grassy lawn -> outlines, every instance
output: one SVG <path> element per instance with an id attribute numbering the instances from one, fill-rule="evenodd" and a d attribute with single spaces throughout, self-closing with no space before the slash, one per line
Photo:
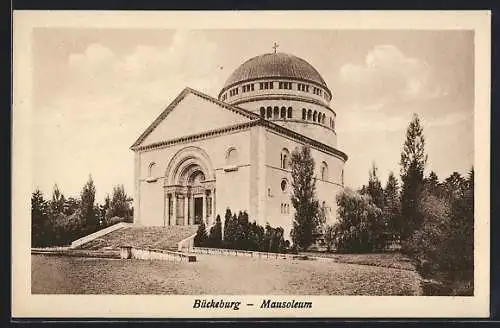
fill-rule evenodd
<path id="1" fill-rule="evenodd" d="M 290 294 L 313 295 L 417 295 L 421 294 L 418 274 L 414 271 L 367 265 L 308 260 L 285 260 L 281 259 L 261 260 L 245 257 L 197 255 L 197 263 L 175 263 L 164 261 L 124 260 L 96 258 L 32 255 L 32 294 L 39 294 L 260 294 L 277 295 Z"/>
<path id="2" fill-rule="evenodd" d="M 301 253 L 313 256 L 326 257 L 333 258 L 335 262 L 342 263 L 369 265 L 390 268 L 405 270 L 415 270 L 414 266 L 410 259 L 399 253 L 395 252 L 380 253 L 360 254 L 352 254 L 330 253 L 317 253 L 310 252 L 306 253 Z"/>

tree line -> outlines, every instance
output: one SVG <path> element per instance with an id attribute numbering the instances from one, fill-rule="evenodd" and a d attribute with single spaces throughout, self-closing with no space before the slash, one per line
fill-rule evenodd
<path id="1" fill-rule="evenodd" d="M 51 199 L 45 199 L 43 194 L 38 188 L 32 193 L 31 202 L 32 232 L 31 247 L 42 247 L 67 245 L 79 238 L 119 222 L 133 222 L 133 209 L 130 204 L 131 198 L 126 195 L 123 185 L 117 185 L 113 189 L 111 198 L 107 193 L 103 204 L 98 204 L 95 200 L 96 189 L 91 175 L 83 187 L 79 197 L 65 197 L 56 184 L 54 186 Z"/>
<path id="2" fill-rule="evenodd" d="M 326 227 L 324 236 L 329 249 L 351 252 L 371 252 L 383 250 L 388 244 L 398 243 L 403 253 L 411 257 L 417 265 L 417 269 L 424 278 L 432 278 L 444 283 L 447 289 L 446 294 L 469 295 L 473 292 L 474 240 L 474 171 L 473 167 L 465 178 L 455 171 L 441 182 L 435 172 L 431 171 L 428 176 L 423 176 L 428 157 L 425 152 L 425 139 L 419 117 L 415 114 L 408 127 L 400 159 L 400 170 L 401 188 L 394 173 L 390 173 L 386 184 L 383 188 L 374 163 L 370 170 L 368 183 L 357 191 L 346 189 L 337 196 L 338 214 L 336 223 Z"/>

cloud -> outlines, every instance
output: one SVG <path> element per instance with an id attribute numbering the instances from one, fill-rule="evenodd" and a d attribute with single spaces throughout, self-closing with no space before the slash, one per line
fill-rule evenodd
<path id="1" fill-rule="evenodd" d="M 128 53 L 120 53 L 103 44 L 96 43 L 88 45 L 84 51 L 68 55 L 66 65 L 68 76 L 65 87 L 53 94 L 45 105 L 37 108 L 34 114 L 36 119 L 33 128 L 36 165 L 35 184 L 47 192 L 51 191 L 53 183 L 58 182 L 61 188 L 69 193 L 77 193 L 91 172 L 98 187 L 98 197 L 102 198 L 105 192 L 112 191 L 112 184 L 123 183 L 131 194 L 133 190 L 133 154 L 128 148 L 142 132 L 184 87 L 189 86 L 214 95 L 221 84 L 221 76 L 216 64 L 218 56 L 217 46 L 205 38 L 201 32 L 191 31 L 179 31 L 174 34 L 170 43 L 164 47 L 155 47 L 140 44 Z"/>
<path id="2" fill-rule="evenodd" d="M 347 63 L 340 68 L 338 97 L 340 102 L 353 103 L 363 107 L 367 110 L 379 109 L 388 103 L 410 101 L 437 97 L 444 94 L 444 90 L 433 81 L 433 70 L 426 61 L 416 58 L 407 57 L 396 47 L 392 45 L 380 45 L 375 47 L 367 53 L 363 64 Z"/>

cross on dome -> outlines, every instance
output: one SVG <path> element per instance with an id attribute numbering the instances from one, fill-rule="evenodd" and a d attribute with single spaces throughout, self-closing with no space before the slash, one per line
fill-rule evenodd
<path id="1" fill-rule="evenodd" d="M 274 44 L 272 48 L 274 49 L 274 53 L 278 52 L 277 51 L 277 49 L 279 46 L 275 41 Z"/>

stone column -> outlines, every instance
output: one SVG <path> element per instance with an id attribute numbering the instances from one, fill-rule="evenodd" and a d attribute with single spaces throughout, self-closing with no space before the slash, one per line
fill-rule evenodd
<path id="1" fill-rule="evenodd" d="M 212 222 L 215 223 L 216 218 L 216 214 L 215 197 L 215 188 L 212 188 L 211 194 L 212 200 Z"/>
<path id="2" fill-rule="evenodd" d="M 172 197 L 172 207 L 173 211 L 171 221 L 171 225 L 176 225 L 177 221 L 177 195 L 174 191 L 171 195 Z"/>
<path id="3" fill-rule="evenodd" d="M 202 196 L 202 215 L 202 219 L 205 223 L 205 224 L 209 223 L 207 221 L 206 213 L 207 215 L 206 210 L 207 210 L 206 195 L 206 190 L 204 190 Z"/>
<path id="4" fill-rule="evenodd" d="M 185 193 L 184 198 L 184 225 L 188 225 L 189 203 L 189 199 L 187 195 Z"/>
<path id="5" fill-rule="evenodd" d="M 164 226 L 168 225 L 169 211 L 169 194 L 165 192 L 164 193 Z"/>
<path id="6" fill-rule="evenodd" d="M 191 225 L 194 224 L 194 196 L 195 195 L 191 194 L 189 200 L 190 198 L 190 208 L 189 223 L 187 224 Z"/>

